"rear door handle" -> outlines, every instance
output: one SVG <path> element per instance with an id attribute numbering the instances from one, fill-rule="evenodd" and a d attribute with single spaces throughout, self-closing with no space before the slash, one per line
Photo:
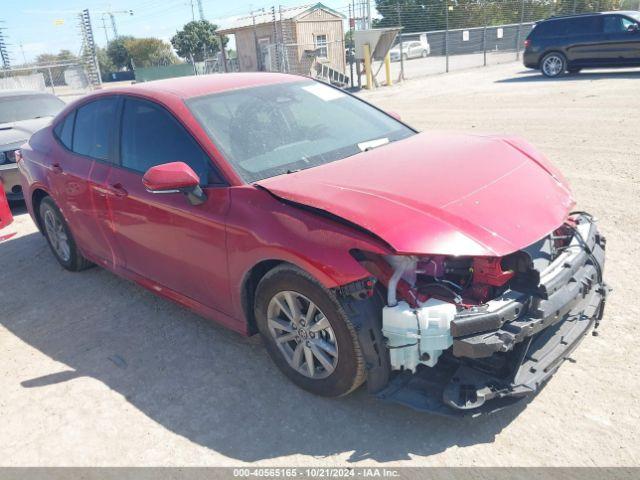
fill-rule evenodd
<path id="1" fill-rule="evenodd" d="M 115 196 L 120 197 L 126 197 L 128 194 L 127 190 L 123 187 L 121 183 L 118 183 L 111 185 L 110 190 Z"/>
<path id="2" fill-rule="evenodd" d="M 56 162 L 51 165 L 52 172 L 56 174 L 60 174 L 63 173 L 63 170 L 59 163 Z"/>

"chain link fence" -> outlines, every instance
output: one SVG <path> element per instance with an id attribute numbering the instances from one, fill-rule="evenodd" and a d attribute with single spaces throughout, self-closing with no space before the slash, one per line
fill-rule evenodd
<path id="1" fill-rule="evenodd" d="M 577 14 L 621 9 L 621 0 L 495 0 L 489 1 L 475 0 L 422 0 L 414 1 L 378 0 L 371 22 L 373 28 L 400 27 L 402 31 L 391 50 L 391 72 L 394 81 L 463 69 L 516 61 L 520 59 L 526 38 L 537 21 L 557 15 Z M 355 29 L 367 28 L 369 24 L 366 18 L 358 17 L 358 12 L 365 11 L 356 4 L 339 10 L 349 12 L 350 26 Z M 376 74 L 384 70 L 382 62 L 373 61 L 373 73 Z M 362 65 L 354 65 L 355 70 L 362 75 Z"/>
<path id="2" fill-rule="evenodd" d="M 55 63 L 57 64 L 38 65 L 0 70 L 0 89 L 18 89 L 42 91 L 47 91 L 58 96 L 73 96 L 85 94 L 93 88 L 85 65 L 80 63 Z"/>

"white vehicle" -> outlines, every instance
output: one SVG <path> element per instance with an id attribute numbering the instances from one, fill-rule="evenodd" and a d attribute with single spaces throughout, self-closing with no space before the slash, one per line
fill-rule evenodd
<path id="1" fill-rule="evenodd" d="M 396 45 L 389 51 L 391 61 L 400 61 L 401 55 L 403 60 L 406 60 L 414 58 L 424 58 L 430 54 L 430 44 L 426 41 L 407 41 Z"/>

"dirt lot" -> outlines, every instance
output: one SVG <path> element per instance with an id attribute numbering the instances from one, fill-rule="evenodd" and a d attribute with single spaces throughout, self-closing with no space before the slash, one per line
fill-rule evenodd
<path id="1" fill-rule="evenodd" d="M 418 128 L 520 133 L 538 146 L 570 179 L 580 208 L 594 212 L 608 238 L 607 279 L 614 288 L 599 338 L 589 336 L 538 396 L 528 404 L 490 417 L 464 420 L 441 419 L 377 401 L 362 390 L 339 401 L 317 398 L 296 388 L 274 369 L 257 339 L 242 338 L 97 267 L 77 275 L 60 269 L 23 208 L 16 208 L 18 236 L 0 246 L 0 465 L 232 465 L 254 461 L 266 465 L 499 465 L 640 465 L 639 427 L 640 409 L 638 267 L 640 260 L 640 101 L 638 94 L 640 72 L 586 73 L 554 82 L 524 71 L 518 63 L 425 78 L 363 95 L 383 108 L 393 109 Z"/>

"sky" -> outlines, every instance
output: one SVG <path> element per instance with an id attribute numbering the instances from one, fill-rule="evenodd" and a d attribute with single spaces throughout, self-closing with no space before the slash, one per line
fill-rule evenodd
<path id="1" fill-rule="evenodd" d="M 31 61 L 40 53 L 56 53 L 62 49 L 67 49 L 77 54 L 81 47 L 77 15 L 84 8 L 89 8 L 95 39 L 98 45 L 104 46 L 106 41 L 102 18 L 104 19 L 109 39 L 113 38 L 109 17 L 102 14 L 107 11 L 118 12 L 134 11 L 132 16 L 127 13 L 115 13 L 118 35 L 130 35 L 140 37 L 156 37 L 167 41 L 186 23 L 192 20 L 192 0 L 109 0 L 0 0 L 0 27 L 3 31 L 13 65 Z M 272 5 L 292 6 L 316 3 L 318 0 L 267 0 L 202 0 L 205 19 L 220 24 L 226 18 L 247 15 L 252 9 L 257 10 L 261 8 L 270 9 Z M 351 0 L 324 0 L 323 3 L 344 13 Z M 198 18 L 197 0 L 193 0 L 193 7 L 196 18 Z"/>

